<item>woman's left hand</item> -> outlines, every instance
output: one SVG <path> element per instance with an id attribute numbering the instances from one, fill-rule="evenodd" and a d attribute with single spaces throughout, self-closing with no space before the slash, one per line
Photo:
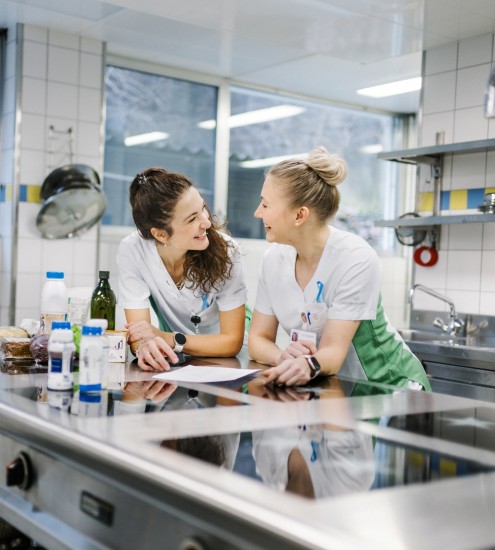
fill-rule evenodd
<path id="1" fill-rule="evenodd" d="M 297 385 L 303 385 L 308 383 L 311 378 L 311 372 L 308 364 L 305 358 L 301 357 L 296 358 L 291 358 L 283 360 L 279 365 L 263 371 L 262 375 L 266 377 L 264 384 L 273 383 L 277 385 L 284 385 L 288 386 Z"/>
<path id="2" fill-rule="evenodd" d="M 125 327 L 128 331 L 128 344 L 136 344 L 143 340 L 147 340 L 151 339 L 160 334 L 160 331 L 150 323 L 147 321 L 141 320 L 143 321 L 137 321 L 126 324 Z"/>

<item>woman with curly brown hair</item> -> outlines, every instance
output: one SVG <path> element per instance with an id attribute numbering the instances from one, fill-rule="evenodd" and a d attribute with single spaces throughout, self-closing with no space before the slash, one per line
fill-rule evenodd
<path id="1" fill-rule="evenodd" d="M 130 201 L 136 230 L 121 241 L 117 256 L 119 271 L 119 296 L 127 318 L 128 341 L 140 367 L 145 370 L 169 370 L 168 357 L 172 363 L 177 361 L 176 351 L 199 356 L 234 356 L 240 351 L 244 339 L 245 305 L 247 293 L 238 245 L 222 231 L 223 227 L 215 223 L 201 195 L 188 178 L 181 174 L 169 172 L 162 168 L 149 168 L 136 176 L 130 187 Z M 159 320 L 159 328 L 151 325 L 151 307 Z"/>

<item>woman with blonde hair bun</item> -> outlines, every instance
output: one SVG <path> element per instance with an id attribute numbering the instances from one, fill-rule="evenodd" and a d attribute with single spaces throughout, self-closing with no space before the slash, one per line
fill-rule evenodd
<path id="1" fill-rule="evenodd" d="M 431 390 L 425 370 L 386 317 L 381 300 L 381 265 L 377 255 L 365 239 L 327 224 L 339 209 L 340 195 L 337 186 L 346 179 L 347 165 L 343 159 L 319 146 L 304 159 L 294 158 L 280 162 L 268 171 L 262 188 L 260 204 L 253 215 L 263 221 L 267 241 L 273 244 L 265 254 L 261 269 L 255 308 L 249 335 L 248 349 L 252 359 L 272 367 L 264 371 L 265 382 L 281 385 L 303 385 L 317 376 L 339 373 L 350 377 L 417 389 Z M 291 337 L 289 345 L 283 350 L 275 344 L 279 324 Z"/>

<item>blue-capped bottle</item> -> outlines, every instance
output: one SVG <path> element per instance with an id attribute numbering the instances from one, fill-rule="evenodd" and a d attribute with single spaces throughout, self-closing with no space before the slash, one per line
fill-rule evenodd
<path id="1" fill-rule="evenodd" d="M 82 330 L 79 357 L 79 388 L 81 393 L 94 392 L 99 392 L 102 388 L 102 378 L 104 354 L 101 336 L 102 332 L 100 327 L 83 325 Z"/>
<path id="2" fill-rule="evenodd" d="M 73 360 L 75 351 L 75 347 L 70 322 L 52 321 L 50 337 L 48 343 L 48 369 L 47 388 L 50 390 L 72 390 L 73 386 Z"/>
<path id="3" fill-rule="evenodd" d="M 46 273 L 46 280 L 41 292 L 40 313 L 40 334 L 49 334 L 52 327 L 52 322 L 57 321 L 65 321 L 68 310 L 68 300 L 67 289 L 65 285 L 63 272 L 56 272 L 50 271 Z"/>

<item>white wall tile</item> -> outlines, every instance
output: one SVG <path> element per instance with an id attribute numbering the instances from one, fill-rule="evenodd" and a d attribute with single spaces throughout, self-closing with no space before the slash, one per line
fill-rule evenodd
<path id="1" fill-rule="evenodd" d="M 478 107 L 456 110 L 454 120 L 454 143 L 460 142 L 484 139 L 487 139 L 488 133 L 488 120 L 484 116 L 483 107 Z"/>
<path id="2" fill-rule="evenodd" d="M 480 299 L 480 292 L 469 291 L 449 290 L 448 293 L 448 297 L 453 301 L 455 305 L 455 309 L 457 314 L 467 314 L 465 313 L 477 314 L 479 313 Z"/>
<path id="3" fill-rule="evenodd" d="M 19 205 L 18 218 L 18 234 L 19 238 L 34 239 L 40 239 L 41 235 L 36 225 L 36 218 L 41 208 L 41 204 L 21 202 Z"/>
<path id="4" fill-rule="evenodd" d="M 45 178 L 46 166 L 45 155 L 44 151 L 27 149 L 28 148 L 21 148 L 20 161 L 20 182 L 23 184 L 41 184 Z"/>
<path id="5" fill-rule="evenodd" d="M 25 41 L 23 44 L 23 54 L 22 71 L 24 76 L 42 79 L 46 79 L 47 75 L 47 48 L 45 44 L 41 44 L 37 42 Z"/>
<path id="6" fill-rule="evenodd" d="M 34 41 L 44 43 L 46 43 L 48 38 L 48 33 L 47 29 L 33 25 L 25 24 L 23 30 L 24 40 Z"/>
<path id="7" fill-rule="evenodd" d="M 428 114 L 437 112 L 450 111 L 454 110 L 455 104 L 456 76 L 456 71 L 443 73 L 424 77 L 423 85 L 423 114 Z"/>
<path id="8" fill-rule="evenodd" d="M 20 133 L 21 139 L 21 146 L 28 149 L 40 150 L 45 151 L 46 120 L 44 115 L 40 115 L 28 113 L 24 113 L 21 119 L 21 129 Z"/>
<path id="9" fill-rule="evenodd" d="M 60 82 L 77 85 L 78 84 L 79 68 L 79 52 L 76 50 L 54 46 L 49 46 L 48 51 L 48 79 L 54 82 Z"/>
<path id="10" fill-rule="evenodd" d="M 480 291 L 481 251 L 454 251 L 450 250 L 448 253 L 447 270 L 447 284 L 446 288 L 447 292 L 454 290 L 461 290 Z"/>
<path id="11" fill-rule="evenodd" d="M 74 274 L 86 275 L 88 274 L 92 276 L 96 273 L 96 266 L 97 244 L 92 242 L 78 241 L 72 239 L 73 253 L 73 262 L 71 270 Z"/>
<path id="12" fill-rule="evenodd" d="M 39 240 L 39 238 L 34 239 L 22 238 L 18 238 L 18 244 L 17 263 L 18 261 L 17 269 L 18 273 L 32 273 L 39 274 L 42 266 L 42 252 Z"/>
<path id="13" fill-rule="evenodd" d="M 487 223 L 483 224 L 483 235 L 482 250 L 495 250 L 495 223 Z"/>
<path id="14" fill-rule="evenodd" d="M 457 66 L 457 53 L 458 47 L 456 43 L 453 43 L 428 50 L 426 53 L 425 66 L 425 75 L 430 75 L 443 72 L 456 70 Z"/>
<path id="15" fill-rule="evenodd" d="M 34 304 L 32 307 L 28 307 L 24 308 L 25 307 L 17 308 L 16 306 L 15 317 L 15 325 L 18 326 L 20 325 L 23 319 L 32 319 L 39 320 L 40 311 L 39 310 L 40 300 L 39 300 L 36 307 Z"/>
<path id="16" fill-rule="evenodd" d="M 79 49 L 79 36 L 76 34 L 70 34 L 52 30 L 49 31 L 48 42 L 49 44 L 66 48 L 71 48 L 77 50 Z"/>
<path id="17" fill-rule="evenodd" d="M 480 292 L 480 308 L 479 313 L 483 315 L 488 315 L 493 316 L 495 309 L 495 292 Z"/>
<path id="18" fill-rule="evenodd" d="M 103 51 L 103 43 L 100 41 L 85 37 L 80 37 L 80 51 L 98 55 L 102 55 Z"/>
<path id="19" fill-rule="evenodd" d="M 99 157 L 101 151 L 100 128 L 99 124 L 80 122 L 77 129 L 76 136 L 76 155 L 84 155 L 94 157 Z"/>
<path id="20" fill-rule="evenodd" d="M 16 308 L 30 308 L 35 307 L 39 308 L 41 288 L 39 273 L 19 273 L 17 277 L 16 292 Z"/>
<path id="21" fill-rule="evenodd" d="M 482 223 L 470 223 L 468 224 L 450 225 L 449 246 L 450 250 L 481 250 L 482 246 Z"/>
<path id="22" fill-rule="evenodd" d="M 485 250 L 482 254 L 481 279 L 481 291 L 486 292 L 495 292 L 495 251 L 491 250 Z"/>
<path id="23" fill-rule="evenodd" d="M 436 136 L 437 132 L 444 132 L 444 143 L 453 143 L 454 117 L 454 111 L 445 111 L 447 112 L 427 114 L 423 116 L 420 133 L 420 144 L 423 146 L 436 145 Z"/>
<path id="24" fill-rule="evenodd" d="M 488 138 L 490 139 L 495 138 L 495 120 L 494 118 L 490 118 L 489 120 L 488 118 Z"/>
<path id="25" fill-rule="evenodd" d="M 101 90 L 92 88 L 79 87 L 78 110 L 78 117 L 80 121 L 93 122 L 99 123 L 101 119 L 102 107 L 102 102 L 103 100 Z"/>
<path id="26" fill-rule="evenodd" d="M 10 283 L 11 281 L 10 272 L 4 271 L 0 273 L 0 305 L 5 308 L 9 307 L 10 301 Z"/>
<path id="27" fill-rule="evenodd" d="M 102 69 L 102 60 L 101 56 L 81 52 L 80 57 L 80 79 L 79 81 L 81 86 L 102 89 L 102 80 L 103 76 Z"/>
<path id="28" fill-rule="evenodd" d="M 29 77 L 23 79 L 22 87 L 21 108 L 23 112 L 38 114 L 45 114 L 46 96 L 46 81 L 41 79 L 36 79 Z"/>
<path id="29" fill-rule="evenodd" d="M 42 267 L 41 271 L 44 279 L 44 274 L 48 271 L 62 271 L 65 275 L 65 282 L 67 287 L 74 286 L 72 280 L 72 270 L 74 254 L 73 244 L 71 239 L 56 239 L 52 240 L 48 239 L 41 239 L 42 255 Z"/>
<path id="30" fill-rule="evenodd" d="M 446 303 L 434 297 L 419 290 L 416 290 L 413 299 L 413 309 L 417 310 L 421 309 L 422 310 L 444 312 L 448 311 L 449 309 Z M 425 285 L 443 295 L 447 295 L 444 288 L 438 288 L 431 285 Z"/>
<path id="31" fill-rule="evenodd" d="M 493 38 L 493 34 L 485 34 L 472 38 L 463 40 L 459 42 L 458 55 L 458 68 L 467 67 L 484 63 L 488 63 L 492 61 Z M 485 81 L 488 77 L 488 73 L 487 72 Z"/>
<path id="32" fill-rule="evenodd" d="M 47 87 L 47 116 L 62 117 L 60 118 L 75 119 L 77 116 L 77 109 L 78 105 L 77 101 L 78 97 L 78 91 L 77 86 L 62 83 L 52 82 L 48 82 Z"/>
<path id="33" fill-rule="evenodd" d="M 446 251 L 440 251 L 438 262 L 434 266 L 428 267 L 419 266 L 415 264 L 414 267 L 414 284 L 419 283 L 437 289 L 446 289 L 447 264 L 448 254 Z"/>
<path id="34" fill-rule="evenodd" d="M 471 153 L 473 154 L 455 155 L 453 159 L 451 182 L 451 189 L 465 189 L 484 188 L 486 175 L 486 153 Z"/>
<path id="35" fill-rule="evenodd" d="M 488 76 L 490 72 L 490 63 L 481 65 L 458 70 L 456 91 L 455 108 L 460 109 L 471 107 L 482 106 L 484 101 L 484 97 Z"/>

